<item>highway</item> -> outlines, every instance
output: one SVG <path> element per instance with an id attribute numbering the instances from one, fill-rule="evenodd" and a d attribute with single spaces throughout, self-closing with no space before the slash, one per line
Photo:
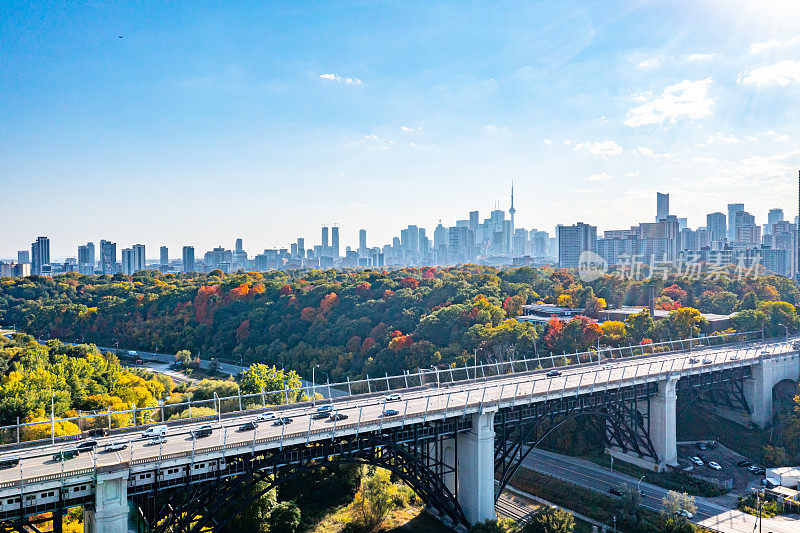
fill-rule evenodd
<path id="1" fill-rule="evenodd" d="M 138 436 L 141 429 L 117 436 L 100 439 L 100 448 L 111 440 L 124 440 L 129 448 L 122 452 L 83 453 L 77 458 L 64 462 L 55 462 L 51 458 L 54 453 L 70 446 L 46 444 L 20 450 L 12 450 L 0 446 L 0 457 L 21 456 L 20 466 L 0 472 L 0 484 L 17 480 L 62 473 L 97 466 L 106 466 L 138 459 L 151 459 L 156 462 L 160 455 L 182 452 L 201 454 L 203 448 L 222 445 L 228 448 L 245 446 L 257 439 L 272 438 L 271 442 L 259 445 L 257 449 L 281 446 L 283 441 L 318 440 L 330 438 L 336 431 L 352 433 L 377 429 L 383 425 L 401 425 L 405 419 L 444 418 L 457 413 L 472 413 L 502 402 L 503 406 L 530 403 L 532 397 L 542 399 L 574 394 L 578 389 L 586 392 L 664 378 L 669 374 L 673 376 L 709 371 L 712 367 L 745 365 L 764 356 L 792 353 L 791 343 L 781 342 L 758 347 L 750 346 L 737 349 L 706 348 L 691 353 L 642 356 L 634 359 L 620 360 L 612 365 L 586 364 L 560 368 L 561 375 L 548 377 L 545 370 L 505 375 L 485 381 L 481 379 L 460 382 L 447 386 L 401 390 L 402 400 L 387 403 L 381 395 L 346 397 L 332 401 L 336 411 L 349 417 L 337 422 L 310 419 L 313 408 L 306 404 L 288 405 L 273 410 L 294 420 L 290 425 L 274 426 L 268 421 L 260 423 L 254 431 L 236 431 L 239 425 L 256 419 L 257 411 L 246 412 L 234 418 L 223 418 L 212 423 L 215 429 L 213 435 L 194 441 L 188 432 L 210 422 L 194 421 L 171 429 L 166 444 L 152 445 Z M 382 417 L 385 408 L 397 409 L 398 415 Z M 311 433 L 323 429 L 329 430 L 322 433 Z"/>
<path id="2" fill-rule="evenodd" d="M 636 478 L 610 470 L 583 459 L 565 456 L 541 450 L 533 450 L 523 463 L 523 467 L 608 495 L 611 488 L 626 485 L 631 488 L 639 487 L 643 492 L 642 506 L 653 511 L 660 512 L 662 508 L 662 500 L 670 490 L 644 482 L 639 483 Z M 692 521 L 724 533 L 752 533 L 757 518 L 737 510 L 732 510 L 716 503 L 710 499 L 697 496 L 695 500 L 698 509 Z M 775 533 L 797 533 L 800 529 L 800 521 L 789 519 L 763 519 L 762 527 L 764 531 L 771 531 Z"/>

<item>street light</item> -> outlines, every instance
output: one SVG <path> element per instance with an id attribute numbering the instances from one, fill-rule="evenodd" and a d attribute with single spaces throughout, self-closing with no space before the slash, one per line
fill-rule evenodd
<path id="1" fill-rule="evenodd" d="M 640 485 L 642 480 L 646 477 L 643 474 L 637 483 L 637 492 L 641 495 Z"/>
<path id="2" fill-rule="evenodd" d="M 316 406 L 316 397 L 315 399 L 316 394 L 315 389 L 316 391 L 315 373 L 315 369 L 321 365 L 317 364 L 312 367 L 312 405 Z"/>
<path id="3" fill-rule="evenodd" d="M 785 329 L 786 335 L 786 342 L 788 342 L 789 331 L 788 327 L 784 324 L 781 324 L 781 326 Z"/>

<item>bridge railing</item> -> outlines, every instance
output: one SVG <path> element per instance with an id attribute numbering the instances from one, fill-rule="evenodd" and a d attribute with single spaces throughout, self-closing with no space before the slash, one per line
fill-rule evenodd
<path id="1" fill-rule="evenodd" d="M 417 387 L 435 387 L 460 381 L 488 379 L 517 373 L 548 369 L 569 365 L 596 363 L 612 359 L 623 359 L 645 355 L 666 354 L 714 346 L 722 347 L 763 339 L 763 330 L 632 345 L 609 347 L 568 354 L 558 354 L 539 357 L 536 353 L 532 357 L 484 362 L 464 366 L 432 367 L 393 376 L 386 374 L 382 377 L 368 376 L 363 379 L 333 383 L 315 384 L 278 391 L 266 391 L 244 394 L 240 390 L 236 396 L 218 397 L 174 403 L 162 403 L 152 406 L 134 406 L 125 410 L 88 413 L 36 422 L 24 422 L 0 427 L 0 452 L 41 443 L 67 443 L 79 439 L 89 429 L 105 428 L 111 434 L 123 434 L 137 430 L 148 424 L 166 422 L 174 414 L 185 413 L 189 416 L 169 423 L 179 424 L 219 418 L 226 414 L 290 403 L 290 399 L 300 396 L 301 400 L 315 400 L 316 393 L 322 392 L 341 391 L 346 396 L 381 394 Z M 74 424 L 80 433 L 68 436 L 55 437 L 55 426 L 65 422 Z M 50 434 L 48 438 L 30 438 L 42 434 Z M 211 409 L 214 414 L 209 415 L 207 409 Z"/>
<path id="2" fill-rule="evenodd" d="M 345 408 L 357 410 L 359 416 L 351 415 L 350 422 L 334 424 L 326 428 L 296 430 L 292 427 L 281 426 L 281 434 L 258 438 L 254 430 L 252 440 L 227 443 L 228 430 L 236 427 L 238 423 L 220 427 L 221 444 L 166 454 L 151 457 L 133 459 L 133 448 L 129 447 L 131 455 L 125 467 L 187 457 L 222 451 L 224 457 L 227 452 L 255 451 L 255 447 L 267 443 L 280 443 L 281 448 L 288 439 L 304 438 L 310 441 L 312 436 L 327 435 L 333 438 L 347 431 L 372 431 L 387 424 L 397 423 L 405 424 L 407 420 L 427 420 L 437 415 L 465 416 L 472 412 L 481 412 L 487 408 L 496 408 L 528 403 L 532 401 L 547 401 L 575 394 L 594 393 L 598 390 L 617 390 L 617 395 L 631 387 L 666 378 L 706 371 L 719 371 L 752 364 L 753 360 L 763 357 L 789 358 L 798 356 L 797 351 L 783 343 L 772 343 L 758 346 L 735 346 L 709 353 L 704 356 L 707 360 L 700 361 L 696 354 L 686 353 L 681 357 L 651 360 L 648 364 L 623 364 L 615 367 L 616 373 L 595 364 L 580 367 L 578 372 L 564 376 L 550 376 L 535 380 L 488 382 L 481 380 L 467 382 L 466 386 L 434 388 L 427 398 L 424 409 L 409 410 L 409 398 L 398 404 L 398 414 L 362 422 L 362 409 L 374 404 L 366 403 Z M 82 475 L 94 470 L 86 468 L 24 479 L 20 469 L 20 479 L 0 483 L 0 489 L 51 480 Z M 453 395 L 465 395 L 459 403 L 450 403 Z M 379 392 L 374 399 L 376 404 L 386 404 Z M 189 428 L 182 433 L 170 433 L 174 436 L 191 433 Z M 313 411 L 309 410 L 301 416 L 310 416 Z M 574 378 L 580 375 L 577 385 Z"/>

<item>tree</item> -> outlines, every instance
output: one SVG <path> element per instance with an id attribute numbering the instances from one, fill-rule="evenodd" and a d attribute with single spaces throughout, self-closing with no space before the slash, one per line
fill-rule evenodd
<path id="1" fill-rule="evenodd" d="M 601 324 L 603 335 L 602 339 L 604 343 L 613 346 L 617 346 L 627 338 L 627 329 L 624 322 L 611 320 L 607 320 Z"/>
<path id="2" fill-rule="evenodd" d="M 188 350 L 181 350 L 176 353 L 176 358 L 177 362 L 185 366 L 191 361 L 191 352 Z"/>
<path id="3" fill-rule="evenodd" d="M 662 518 L 668 524 L 672 524 L 672 528 L 679 528 L 684 524 L 688 524 L 688 517 L 684 514 L 693 514 L 697 511 L 694 497 L 687 494 L 674 491 L 670 491 L 662 501 Z M 679 529 L 673 529 L 670 531 L 682 531 Z"/>
<path id="4" fill-rule="evenodd" d="M 690 307 L 682 307 L 682 308 L 670 311 L 667 318 L 667 322 L 672 336 L 679 338 L 686 338 L 699 336 L 700 332 L 700 326 L 707 323 L 698 310 Z"/>
<path id="5" fill-rule="evenodd" d="M 544 507 L 535 513 L 531 521 L 523 526 L 521 530 L 522 533 L 571 533 L 574 529 L 574 518 L 572 514 L 562 509 L 550 507 Z"/>
<path id="6" fill-rule="evenodd" d="M 652 337 L 654 327 L 654 323 L 648 309 L 643 309 L 642 311 L 634 315 L 630 315 L 625 319 L 625 323 L 627 326 L 627 333 L 635 342 L 640 343 L 643 339 Z"/>
<path id="7" fill-rule="evenodd" d="M 382 523 L 394 505 L 392 497 L 392 488 L 389 473 L 383 469 L 376 469 L 361 479 L 361 486 L 354 500 L 354 506 L 358 520 L 362 526 L 369 528 L 374 527 Z"/>
<path id="8" fill-rule="evenodd" d="M 765 326 L 766 320 L 766 316 L 763 311 L 752 309 L 745 309 L 732 316 L 732 321 L 736 329 L 741 332 L 760 331 Z"/>
<path id="9" fill-rule="evenodd" d="M 507 518 L 499 518 L 495 519 L 491 519 L 475 524 L 470 528 L 469 533 L 516 533 L 520 531 L 519 527 L 513 519 Z"/>
<path id="10" fill-rule="evenodd" d="M 269 533 L 295 533 L 299 527 L 301 522 L 301 511 L 297 505 L 293 502 L 281 502 L 274 506 L 269 514 L 268 522 L 269 528 Z"/>
<path id="11" fill-rule="evenodd" d="M 241 374 L 240 385 L 242 392 L 246 394 L 271 393 L 266 395 L 265 401 L 273 405 L 286 403 L 285 387 L 292 389 L 299 389 L 301 385 L 300 379 L 295 371 L 285 372 L 274 367 L 259 363 L 251 366 Z M 288 393 L 289 403 L 297 401 L 299 395 L 298 391 Z"/>

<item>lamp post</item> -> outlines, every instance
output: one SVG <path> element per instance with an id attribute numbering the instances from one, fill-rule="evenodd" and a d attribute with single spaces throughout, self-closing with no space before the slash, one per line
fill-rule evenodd
<path id="1" fill-rule="evenodd" d="M 788 342 L 789 331 L 788 327 L 784 324 L 781 324 L 781 326 L 785 329 L 786 335 L 785 340 L 786 338 L 786 342 Z"/>
<path id="2" fill-rule="evenodd" d="M 646 477 L 643 474 L 637 483 L 637 492 L 641 495 L 640 485 L 642 480 Z"/>
<path id="3" fill-rule="evenodd" d="M 51 444 L 54 444 L 54 434 L 55 430 L 54 421 L 54 391 L 51 391 Z"/>
<path id="4" fill-rule="evenodd" d="M 316 394 L 315 369 L 321 365 L 317 364 L 312 367 L 312 405 L 315 406 L 316 404 L 316 397 L 315 399 Z"/>

